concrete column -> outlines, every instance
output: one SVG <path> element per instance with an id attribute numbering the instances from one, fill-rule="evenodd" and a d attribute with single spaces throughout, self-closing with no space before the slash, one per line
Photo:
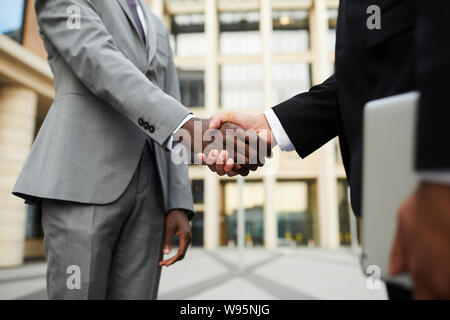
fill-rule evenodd
<path id="1" fill-rule="evenodd" d="M 37 112 L 37 96 L 34 92 L 27 89 L 15 87 L 2 87 L 0 90 L 0 267 L 8 267 L 22 264 L 23 260 L 25 240 L 26 214 L 26 207 L 23 201 L 11 195 L 12 189 L 25 161 L 34 137 L 36 112 Z"/>
<path id="2" fill-rule="evenodd" d="M 319 218 L 320 241 L 322 247 L 331 248 L 337 248 L 339 245 L 339 222 L 337 192 L 336 160 L 335 141 L 331 141 L 320 150 L 320 160 L 318 178 Z M 314 0 L 310 17 L 311 17 L 310 27 L 313 58 L 312 73 L 314 85 L 320 83 L 327 79 L 331 75 L 328 47 L 328 17 L 326 4 L 326 0 Z"/>
<path id="3" fill-rule="evenodd" d="M 262 57 L 263 79 L 263 100 L 265 108 L 271 107 L 273 102 L 272 95 L 273 91 L 272 80 L 272 33 L 273 29 L 272 16 L 272 7 L 271 0 L 261 0 L 260 5 L 260 29 L 262 40 Z M 277 245 L 277 214 L 274 193 L 275 195 L 276 181 L 276 172 L 268 170 L 264 177 L 265 192 L 264 217 L 264 245 L 266 249 L 274 249 Z"/>
<path id="4" fill-rule="evenodd" d="M 207 50 L 205 70 L 205 93 L 206 111 L 208 115 L 216 114 L 219 110 L 219 80 L 218 49 L 219 27 L 217 4 L 216 0 L 206 0 L 205 17 L 205 29 L 207 41 Z M 219 180 L 216 174 L 210 172 L 205 168 L 206 173 L 205 178 L 205 201 L 204 224 L 204 245 L 205 249 L 210 250 L 217 248 L 219 245 L 220 220 L 219 209 L 220 204 L 219 197 Z"/>
<path id="5" fill-rule="evenodd" d="M 152 11 L 158 18 L 163 19 L 164 15 L 164 0 L 148 0 L 150 7 Z"/>
<path id="6" fill-rule="evenodd" d="M 165 9 L 165 0 L 146 0 L 149 5 L 152 12 L 159 18 L 164 22 L 169 29 L 171 28 L 171 24 L 170 17 L 167 13 Z"/>

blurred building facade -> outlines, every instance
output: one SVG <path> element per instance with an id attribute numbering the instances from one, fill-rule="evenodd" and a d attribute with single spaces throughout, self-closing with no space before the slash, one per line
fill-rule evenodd
<path id="1" fill-rule="evenodd" d="M 12 188 L 27 156 L 31 145 L 42 122 L 54 98 L 54 93 L 52 75 L 49 67 L 45 59 L 45 51 L 39 38 L 37 25 L 33 7 L 34 1 L 17 0 L 13 1 L 1 0 L 0 5 L 0 176 L 0 267 L 7 267 L 21 264 L 24 257 L 42 256 L 42 234 L 38 209 L 25 206 L 21 200 L 11 195 Z"/>
<path id="2" fill-rule="evenodd" d="M 148 0 L 148 4 L 156 15 L 163 19 L 171 31 L 176 64 L 179 71 L 182 102 L 200 116 L 207 117 L 222 110 L 235 109 L 258 113 L 303 91 L 327 78 L 333 71 L 333 56 L 338 0 Z M 34 1 L 20 0 L 12 1 L 0 0 L 0 90 L 0 267 L 21 264 L 24 257 L 42 256 L 42 231 L 40 225 L 40 209 L 26 206 L 10 193 L 33 140 L 54 97 L 52 78 L 39 37 L 33 6 Z M 351 218 L 344 170 L 336 141 L 332 141 L 307 159 L 301 160 L 296 153 L 282 153 L 277 151 L 269 166 L 245 179 L 244 193 L 246 220 L 246 238 L 248 246 L 263 246 L 270 249 L 280 246 L 317 246 L 331 248 L 348 245 L 356 238 L 356 230 Z M 222 178 L 199 166 L 191 166 L 190 173 L 197 217 L 193 220 L 194 245 L 212 249 L 222 246 L 233 246 L 236 241 L 236 219 L 238 192 L 236 179 Z M 11 9 L 16 11 L 16 20 L 12 18 Z"/>
<path id="3" fill-rule="evenodd" d="M 335 35 L 338 1 L 318 0 L 165 0 L 153 0 L 154 12 L 167 22 L 172 34 L 172 43 L 179 71 L 183 103 L 193 109 L 196 114 L 207 116 L 226 109 L 236 109 L 254 113 L 259 113 L 325 80 L 333 71 Z M 305 245 L 335 248 L 341 245 L 350 245 L 353 233 L 357 239 L 355 224 L 351 222 L 345 174 L 336 140 L 332 141 L 320 150 L 303 161 L 295 153 L 281 153 L 277 151 L 270 167 L 259 171 L 247 178 L 244 190 L 244 203 L 246 215 L 246 237 L 248 245 L 262 245 L 269 249 L 285 245 Z M 195 244 L 211 249 L 236 243 L 236 220 L 238 189 L 235 179 L 221 178 L 201 167 L 192 167 L 190 174 L 193 181 L 194 197 L 198 214 L 193 223 Z"/>

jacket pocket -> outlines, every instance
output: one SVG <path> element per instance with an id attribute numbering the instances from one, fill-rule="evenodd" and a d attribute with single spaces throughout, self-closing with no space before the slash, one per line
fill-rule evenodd
<path id="1" fill-rule="evenodd" d="M 158 32 L 157 35 L 157 56 L 162 60 L 164 65 L 167 65 L 168 63 L 170 53 L 169 50 L 171 50 L 170 44 L 168 42 L 165 36 L 162 34 Z"/>

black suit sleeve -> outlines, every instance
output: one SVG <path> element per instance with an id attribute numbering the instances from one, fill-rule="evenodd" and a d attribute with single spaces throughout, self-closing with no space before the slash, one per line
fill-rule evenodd
<path id="1" fill-rule="evenodd" d="M 333 75 L 323 83 L 313 87 L 307 92 L 298 95 L 274 107 L 273 109 L 290 139 L 294 145 L 300 157 L 305 158 L 326 143 L 338 135 L 338 104 L 336 80 L 335 75 Z"/>
<path id="2" fill-rule="evenodd" d="M 450 87 L 450 21 L 449 17 L 450 11 L 450 0 L 436 0 L 431 6 L 429 1 L 418 1 L 416 38 L 417 58 L 417 72 L 418 86 L 421 93 L 419 112 L 417 144 L 417 169 L 422 170 L 450 170 L 450 164 Z"/>

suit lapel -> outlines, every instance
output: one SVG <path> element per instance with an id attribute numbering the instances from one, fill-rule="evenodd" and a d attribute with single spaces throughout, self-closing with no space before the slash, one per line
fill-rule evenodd
<path id="1" fill-rule="evenodd" d="M 122 8 L 126 14 L 129 20 L 133 26 L 135 32 L 138 37 L 139 40 L 143 45 L 145 51 L 145 44 L 141 38 L 138 27 L 136 24 L 135 20 L 131 11 L 128 5 L 127 0 L 118 0 Z"/>
<path id="2" fill-rule="evenodd" d="M 157 43 L 156 27 L 153 15 L 149 10 L 147 6 L 141 4 L 141 8 L 142 6 L 144 14 L 147 24 L 147 40 L 149 47 L 148 57 L 148 61 L 147 70 L 149 66 L 156 53 Z"/>

